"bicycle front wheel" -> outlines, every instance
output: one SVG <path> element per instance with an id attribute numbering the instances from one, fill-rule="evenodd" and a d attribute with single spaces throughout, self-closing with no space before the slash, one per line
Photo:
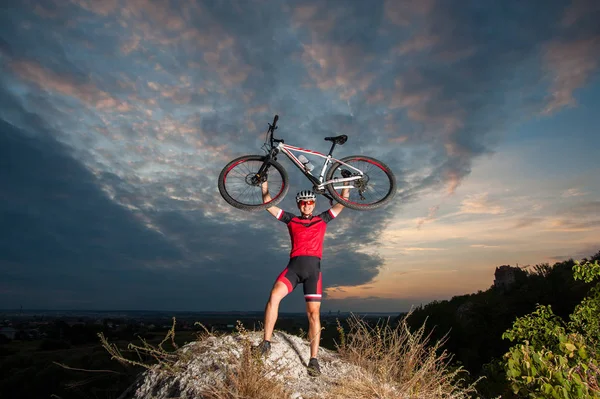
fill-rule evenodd
<path id="1" fill-rule="evenodd" d="M 218 188 L 221 195 L 225 201 L 234 207 L 240 209 L 247 211 L 256 211 L 263 210 L 275 205 L 281 201 L 287 193 L 289 189 L 287 173 L 282 165 L 273 160 L 269 161 L 267 180 L 269 191 L 271 195 L 271 200 L 263 204 L 261 183 L 256 178 L 257 173 L 265 161 L 265 157 L 258 155 L 247 155 L 235 159 L 226 165 L 222 170 L 218 179 Z"/>
<path id="2" fill-rule="evenodd" d="M 360 175 L 356 170 L 348 167 L 348 165 L 361 171 L 363 177 L 348 183 L 349 192 L 349 196 L 348 200 L 344 200 L 341 196 L 342 190 L 342 183 L 330 184 L 326 186 L 328 191 L 335 200 L 347 207 L 356 210 L 370 210 L 378 208 L 388 203 L 396 195 L 396 180 L 394 175 L 390 168 L 382 162 L 376 159 L 364 156 L 350 156 L 342 159 L 331 166 L 326 175 L 326 180 L 343 179 L 342 171 L 347 171 L 354 176 Z"/>

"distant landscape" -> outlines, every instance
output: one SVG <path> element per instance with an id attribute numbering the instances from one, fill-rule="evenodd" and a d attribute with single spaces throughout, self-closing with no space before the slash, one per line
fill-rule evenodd
<path id="1" fill-rule="evenodd" d="M 125 349 L 128 343 L 144 340 L 155 345 L 164 338 L 175 322 L 175 343 L 178 347 L 194 340 L 199 332 L 205 329 L 217 334 L 235 332 L 239 323 L 247 330 L 261 330 L 263 312 L 204 312 L 100 310 L 41 310 L 14 309 L 0 311 L 0 396 L 14 398 L 50 397 L 51 394 L 63 399 L 88 398 L 115 398 L 128 387 L 143 369 L 139 367 L 125 367 L 113 360 L 99 342 L 98 333 L 104 334 L 110 342 Z M 575 261 L 571 259 L 551 265 L 544 263 L 524 268 L 502 265 L 497 268 L 494 283 L 489 290 L 454 297 L 449 300 L 435 301 L 413 310 L 407 320 L 411 328 L 417 329 L 424 324 L 433 341 L 446 339 L 444 348 L 453 354 L 453 365 L 465 367 L 473 381 L 480 377 L 486 377 L 477 385 L 482 398 L 494 398 L 500 395 L 504 398 L 518 397 L 509 391 L 500 361 L 511 345 L 508 341 L 501 338 L 517 318 L 534 311 L 537 304 L 550 305 L 557 316 L 565 319 L 589 292 L 592 284 L 574 280 L 572 271 Z M 338 322 L 344 327 L 351 313 L 323 312 L 322 317 L 322 347 L 335 350 L 339 341 Z M 305 313 L 281 313 L 276 328 L 289 333 L 302 336 L 308 329 Z M 371 313 L 358 315 L 373 326 L 379 323 L 396 324 L 406 313 Z M 600 260 L 600 251 L 588 260 L 595 261 Z"/>
<path id="2" fill-rule="evenodd" d="M 148 311 L 106 310 L 42 310 L 12 309 L 0 311 L 0 397 L 20 398 L 47 397 L 53 394 L 63 399 L 95 397 L 105 399 L 116 397 L 130 385 L 142 368 L 125 368 L 111 358 L 101 345 L 97 334 L 102 333 L 112 342 L 123 348 L 130 342 L 140 342 L 140 337 L 154 344 L 160 342 L 172 326 L 174 317 L 176 322 L 175 344 L 180 345 L 193 341 L 203 328 L 193 324 L 198 322 L 214 333 L 234 333 L 238 321 L 248 330 L 261 329 L 264 312 L 209 312 Z M 348 317 L 350 313 L 326 312 L 322 314 L 322 346 L 335 350 L 336 320 Z M 309 329 L 305 313 L 281 313 L 276 328 L 297 335 Z M 374 313 L 361 315 L 367 319 L 394 318 L 399 314 Z M 55 363 L 61 363 L 68 367 L 89 370 L 106 370 L 98 373 L 67 369 Z"/>

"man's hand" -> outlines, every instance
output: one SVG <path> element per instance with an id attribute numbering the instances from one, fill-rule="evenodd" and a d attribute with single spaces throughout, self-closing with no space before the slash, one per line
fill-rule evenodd
<path id="1" fill-rule="evenodd" d="M 263 203 L 266 203 L 272 200 L 268 189 L 268 185 L 267 181 L 264 181 L 261 185 Z M 274 216 L 277 217 L 281 209 L 275 206 L 272 206 L 266 209 L 266 210 Z"/>
<path id="2" fill-rule="evenodd" d="M 261 183 L 262 196 L 263 202 L 264 203 L 271 201 L 271 197 L 268 188 L 268 183 L 269 182 L 265 181 Z"/>
<path id="3" fill-rule="evenodd" d="M 338 203 L 331 208 L 331 210 L 335 213 L 336 217 L 345 207 L 342 203 Z M 349 200 L 349 189 L 345 188 L 343 188 L 340 196 L 345 200 Z M 344 185 L 344 186 L 348 186 L 350 184 L 346 181 L 345 180 Z M 342 172 L 342 174 L 344 174 L 343 172 L 348 172 L 344 170 Z M 349 176 L 344 176 L 347 177 Z"/>

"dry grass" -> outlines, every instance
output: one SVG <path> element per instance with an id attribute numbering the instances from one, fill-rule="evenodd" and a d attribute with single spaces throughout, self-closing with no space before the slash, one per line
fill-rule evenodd
<path id="1" fill-rule="evenodd" d="M 227 374 L 226 380 L 210 388 L 202 394 L 204 399 L 278 399 L 290 397 L 291 393 L 286 390 L 283 385 L 276 377 L 284 371 L 274 366 L 267 365 L 260 356 L 252 351 L 252 343 L 248 340 L 243 340 L 243 349 L 240 356 L 232 361 L 233 367 Z"/>
<path id="2" fill-rule="evenodd" d="M 152 345 L 143 338 L 139 337 L 142 343 L 142 346 L 131 343 L 127 347 L 129 352 L 137 354 L 137 359 L 133 359 L 124 355 L 117 345 L 109 342 L 102 332 L 97 334 L 103 347 L 108 351 L 112 359 L 116 360 L 124 365 L 140 366 L 149 369 L 153 368 L 155 363 L 160 365 L 159 371 L 174 375 L 179 371 L 174 366 L 181 356 L 176 352 L 167 350 L 163 346 L 169 339 L 173 348 L 178 350 L 178 345 L 174 342 L 175 336 L 175 332 L 176 320 L 174 316 L 172 319 L 172 326 L 163 340 L 156 346 Z"/>
<path id="3" fill-rule="evenodd" d="M 403 399 L 407 398 L 422 399 L 438 398 L 457 399 L 470 398 L 475 392 L 475 383 L 467 386 L 461 376 L 467 373 L 462 368 L 451 370 L 449 353 L 440 349 L 445 341 L 440 341 L 430 345 L 429 337 L 425 335 L 425 325 L 415 332 L 411 332 L 404 319 L 394 328 L 388 323 L 380 323 L 374 327 L 354 315 L 348 320 L 349 332 L 340 330 L 342 341 L 337 350 L 343 359 L 360 367 L 353 374 L 339 380 L 330 392 L 323 392 L 325 399 Z M 209 399 L 276 399 L 289 398 L 290 394 L 274 376 L 282 372 L 267 365 L 251 351 L 251 343 L 247 342 L 242 354 L 224 382 L 210 389 L 204 398 Z"/>
<path id="4" fill-rule="evenodd" d="M 468 398 L 475 393 L 474 384 L 466 385 L 460 376 L 467 373 L 460 368 L 453 371 L 449 365 L 451 358 L 447 352 L 440 350 L 445 341 L 439 341 L 430 345 L 429 336 L 425 336 L 425 325 L 416 331 L 411 332 L 404 318 L 397 326 L 393 327 L 387 322 L 379 323 L 374 327 L 353 315 L 349 320 L 349 329 L 347 333 L 340 329 L 342 342 L 338 347 L 339 354 L 346 360 L 361 367 L 363 371 L 358 374 L 340 381 L 338 386 L 327 398 L 370 399 L 427 398 L 446 398 L 451 399 Z"/>
<path id="5" fill-rule="evenodd" d="M 350 375 L 341 377 L 324 385 L 330 387 L 330 392 L 322 392 L 322 399 L 431 399 L 435 398 L 464 399 L 472 397 L 476 392 L 474 387 L 477 382 L 467 385 L 461 377 L 467 373 L 462 368 L 452 369 L 450 365 L 451 356 L 442 349 L 444 340 L 430 344 L 430 337 L 425 335 L 425 325 L 412 333 L 404 319 L 395 327 L 388 322 L 382 322 L 373 327 L 356 316 L 350 316 L 348 332 L 339 328 L 341 341 L 338 351 L 342 359 L 359 367 Z M 283 384 L 280 377 L 285 371 L 279 362 L 267 362 L 252 350 L 252 345 L 242 325 L 238 323 L 237 332 L 242 339 L 242 350 L 233 350 L 229 353 L 230 359 L 225 363 L 231 365 L 224 380 L 218 381 L 203 392 L 202 399 L 277 399 L 290 398 L 292 393 Z M 159 363 L 161 371 L 173 376 L 177 374 L 176 359 L 184 361 L 189 357 L 202 355 L 197 353 L 168 352 L 161 347 L 174 333 L 174 327 L 157 348 L 146 345 L 132 347 L 136 353 L 144 352 L 146 358 L 152 358 Z M 113 344 L 102 342 L 114 359 L 129 364 L 138 364 L 138 362 L 124 357 Z M 201 342 L 214 334 L 205 329 L 197 338 Z M 331 379 L 323 376 L 324 382 Z"/>

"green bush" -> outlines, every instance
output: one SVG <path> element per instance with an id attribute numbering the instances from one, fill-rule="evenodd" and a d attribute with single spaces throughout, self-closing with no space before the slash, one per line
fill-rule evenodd
<path id="1" fill-rule="evenodd" d="M 514 393 L 524 397 L 541 398 L 600 398 L 600 347 L 600 282 L 589 291 L 589 295 L 576 307 L 567 323 L 554 314 L 550 306 L 538 306 L 533 313 L 517 319 L 510 330 L 506 331 L 502 337 L 516 343 L 504 356 L 506 376 Z M 582 263 L 576 262 L 573 268 L 574 278 L 588 283 L 600 278 L 600 266 L 597 260 L 593 263 L 588 262 Z"/>

